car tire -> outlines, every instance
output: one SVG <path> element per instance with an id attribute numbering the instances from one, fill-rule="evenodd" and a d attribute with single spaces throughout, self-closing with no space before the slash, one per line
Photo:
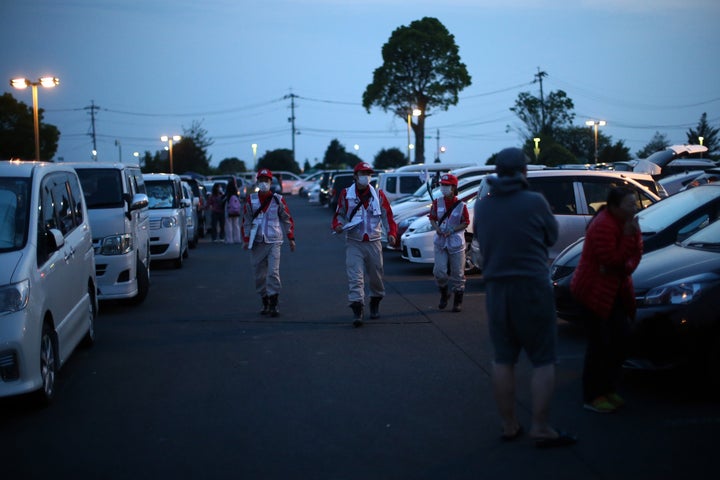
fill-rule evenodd
<path id="1" fill-rule="evenodd" d="M 86 333 L 82 340 L 81 345 L 86 348 L 92 347 L 95 343 L 95 320 L 97 316 L 97 304 L 95 288 L 91 285 L 88 289 L 88 296 L 89 300 L 88 313 L 87 311 L 89 327 Z"/>
<path id="2" fill-rule="evenodd" d="M 54 331 L 48 322 L 43 325 L 40 343 L 40 372 L 42 383 L 41 388 L 34 393 L 38 406 L 47 406 L 52 402 L 55 392 L 55 384 L 57 372 L 57 349 Z"/>
<path id="3" fill-rule="evenodd" d="M 138 305 L 144 301 L 149 291 L 150 282 L 149 275 L 149 268 L 137 257 L 136 274 L 136 279 L 138 291 L 136 295 L 130 299 L 129 303 L 133 305 Z"/>

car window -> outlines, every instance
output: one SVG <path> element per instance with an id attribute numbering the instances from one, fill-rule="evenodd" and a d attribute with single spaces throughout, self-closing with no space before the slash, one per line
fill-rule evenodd
<path id="1" fill-rule="evenodd" d="M 87 209 L 110 208 L 122 207 L 123 203 L 121 177 L 120 171 L 111 169 L 94 169 L 78 168 L 77 172 L 81 182 L 86 203 Z"/>
<path id="2" fill-rule="evenodd" d="M 25 246 L 27 239 L 29 211 L 29 195 L 30 183 L 27 179 L 15 178 L 0 178 L 0 251 L 6 251 L 19 250 Z"/>
<path id="3" fill-rule="evenodd" d="M 422 179 L 418 176 L 400 176 L 399 179 L 400 185 L 399 192 L 403 194 L 410 194 L 416 191 L 423 183 Z M 395 187 L 394 187 L 389 191 L 395 191 Z"/>
<path id="4" fill-rule="evenodd" d="M 695 233 L 682 242 L 682 245 L 696 248 L 717 250 L 720 245 L 720 221 L 716 220 L 711 224 Z"/>
<path id="5" fill-rule="evenodd" d="M 385 190 L 389 192 L 395 193 L 397 190 L 397 177 L 392 175 L 387 177 L 385 184 Z"/>
<path id="6" fill-rule="evenodd" d="M 605 178 L 595 178 L 591 179 L 582 179 L 582 187 L 589 214 L 595 214 L 606 202 L 608 193 L 612 188 L 619 187 L 631 188 L 634 192 L 636 206 L 638 211 L 643 210 L 654 202 L 652 198 L 637 189 L 639 188 L 621 179 Z"/>
<path id="7" fill-rule="evenodd" d="M 148 181 L 146 184 L 148 190 L 149 206 L 150 209 L 170 208 L 178 208 L 179 202 L 175 195 L 172 181 Z"/>
<path id="8" fill-rule="evenodd" d="M 547 200 L 551 208 L 552 213 L 556 215 L 574 215 L 579 213 L 577 207 L 574 191 L 574 184 L 572 178 L 560 178 L 554 179 L 535 178 L 529 179 L 530 187 L 533 190 L 542 193 Z"/>

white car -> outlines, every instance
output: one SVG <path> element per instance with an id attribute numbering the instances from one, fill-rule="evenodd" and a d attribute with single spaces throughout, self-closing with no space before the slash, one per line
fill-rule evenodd
<path id="1" fill-rule="evenodd" d="M 80 343 L 91 345 L 95 338 L 94 324 L 97 313 L 97 293 L 93 241 L 83 191 L 76 172 L 71 166 L 53 163 L 2 161 L 0 165 L 0 397 L 10 396 L 32 392 L 41 403 L 46 404 L 53 399 L 57 373 Z"/>
<path id="2" fill-rule="evenodd" d="M 197 247 L 199 240 L 200 232 L 199 230 L 198 207 L 200 200 L 195 196 L 189 183 L 185 181 L 182 181 L 183 198 L 189 202 L 185 208 L 186 214 L 186 223 L 188 243 L 188 247 L 192 249 Z"/>
<path id="3" fill-rule="evenodd" d="M 293 183 L 290 193 L 293 195 L 297 195 L 307 197 L 310 189 L 323 175 L 323 171 L 319 171 L 312 174 Z"/>
<path id="4" fill-rule="evenodd" d="M 172 260 L 176 268 L 182 268 L 183 260 L 188 257 L 188 245 L 186 207 L 190 206 L 190 201 L 184 198 L 180 178 L 177 174 L 156 173 L 158 174 L 143 174 L 149 201 L 150 229 L 151 261 Z"/>

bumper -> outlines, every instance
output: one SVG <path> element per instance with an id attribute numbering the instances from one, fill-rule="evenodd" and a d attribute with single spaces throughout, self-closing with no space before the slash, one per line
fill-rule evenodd
<path id="1" fill-rule="evenodd" d="M 15 395 L 26 393 L 39 389 L 42 385 L 39 360 L 40 356 L 40 334 L 39 327 L 31 320 L 36 313 L 31 308 L 27 308 L 22 311 L 0 317 L 0 397 Z"/>
<path id="2" fill-rule="evenodd" d="M 132 251 L 125 255 L 96 255 L 96 274 L 98 293 L 98 299 L 102 300 L 131 298 L 138 294 L 136 263 L 137 251 Z"/>

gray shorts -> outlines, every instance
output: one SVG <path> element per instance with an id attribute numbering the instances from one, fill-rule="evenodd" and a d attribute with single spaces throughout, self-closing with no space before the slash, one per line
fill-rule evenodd
<path id="1" fill-rule="evenodd" d="M 486 282 L 486 307 L 489 319 L 489 330 L 495 353 L 495 363 L 513 365 L 518 362 L 520 351 L 524 349 L 534 368 L 556 363 L 556 348 L 557 326 L 553 292 L 549 279 L 537 279 L 517 277 Z"/>

